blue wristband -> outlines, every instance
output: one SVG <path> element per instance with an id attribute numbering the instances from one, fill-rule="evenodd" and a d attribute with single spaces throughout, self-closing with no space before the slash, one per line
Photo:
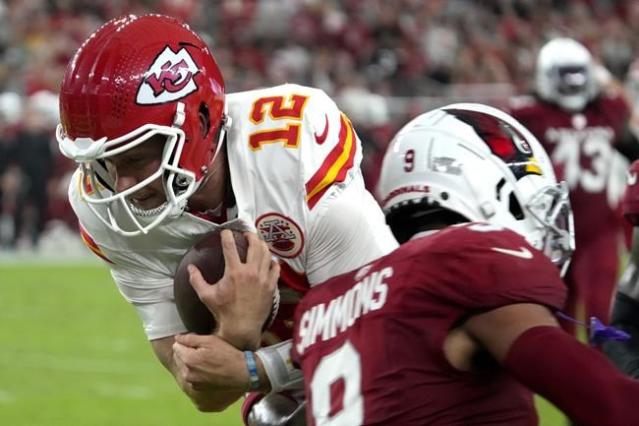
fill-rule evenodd
<path id="1" fill-rule="evenodd" d="M 254 352 L 250 351 L 244 351 L 244 354 L 249 375 L 249 389 L 254 391 L 260 389 L 260 381 L 257 369 L 257 366 L 254 355 Z"/>

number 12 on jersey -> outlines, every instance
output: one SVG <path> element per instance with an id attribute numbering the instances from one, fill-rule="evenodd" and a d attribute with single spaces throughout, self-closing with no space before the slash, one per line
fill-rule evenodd
<path id="1" fill-rule="evenodd" d="M 251 122 L 256 125 L 264 122 L 267 118 L 267 113 L 270 120 L 277 121 L 287 121 L 284 125 L 265 130 L 256 131 L 249 135 L 249 145 L 252 150 L 256 151 L 261 149 L 264 144 L 281 143 L 287 148 L 297 148 L 299 144 L 301 122 L 308 97 L 300 95 L 293 94 L 288 96 L 275 96 L 259 98 L 254 103 L 249 117 Z"/>

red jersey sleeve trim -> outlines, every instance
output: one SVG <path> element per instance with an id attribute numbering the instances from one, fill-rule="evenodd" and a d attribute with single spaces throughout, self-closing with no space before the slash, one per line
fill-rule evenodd
<path id="1" fill-rule="evenodd" d="M 306 184 L 306 200 L 310 209 L 313 208 L 332 184 L 344 181 L 348 172 L 353 166 L 355 154 L 357 149 L 356 136 L 350 120 L 341 112 L 340 122 L 341 126 L 340 129 L 338 142 L 328 155 L 320 167 Z"/>
<path id="2" fill-rule="evenodd" d="M 111 264 L 115 263 L 109 259 L 103 252 L 94 240 L 88 233 L 80 223 L 79 227 L 81 238 L 84 243 L 92 252 L 103 260 Z"/>

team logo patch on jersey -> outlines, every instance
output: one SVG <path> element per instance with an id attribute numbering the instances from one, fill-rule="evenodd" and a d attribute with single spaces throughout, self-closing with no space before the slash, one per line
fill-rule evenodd
<path id="1" fill-rule="evenodd" d="M 199 72 L 198 67 L 186 49 L 182 47 L 178 52 L 173 52 L 169 46 L 166 46 L 146 72 L 143 80 L 137 92 L 136 103 L 144 105 L 160 104 L 173 101 L 180 99 L 197 90 L 197 86 L 193 77 Z"/>
<path id="2" fill-rule="evenodd" d="M 277 255 L 284 258 L 294 258 L 300 253 L 304 245 L 304 237 L 300 227 L 291 219 L 280 214 L 276 213 L 267 213 L 257 218 L 256 223 L 256 228 L 265 242 L 267 242 L 272 252 Z"/>

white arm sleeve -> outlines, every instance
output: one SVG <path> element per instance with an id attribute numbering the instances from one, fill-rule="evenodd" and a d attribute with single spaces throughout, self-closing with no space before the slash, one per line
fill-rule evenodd
<path id="1" fill-rule="evenodd" d="M 154 279 L 137 277 L 129 272 L 125 273 L 112 269 L 112 276 L 120 292 L 135 308 L 142 322 L 144 330 L 149 340 L 153 340 L 177 334 L 186 332 L 186 329 L 180 318 L 174 301 L 173 282 L 169 279 Z"/>
<path id="2" fill-rule="evenodd" d="M 133 303 L 143 323 L 144 330 L 149 340 L 153 340 L 178 334 L 183 333 L 187 331 L 182 322 L 177 311 L 175 303 L 169 302 L 159 302 L 148 304 L 139 304 Z"/>

